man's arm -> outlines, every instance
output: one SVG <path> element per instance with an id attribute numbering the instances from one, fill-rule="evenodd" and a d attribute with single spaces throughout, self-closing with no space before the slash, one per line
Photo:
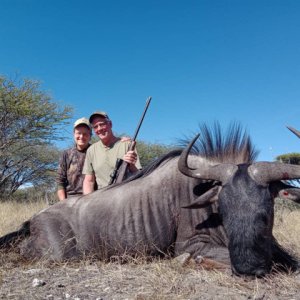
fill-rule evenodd
<path id="1" fill-rule="evenodd" d="M 67 198 L 66 196 L 66 192 L 65 189 L 60 189 L 58 190 L 57 191 L 57 195 L 59 200 L 61 201 Z"/>
<path id="2" fill-rule="evenodd" d="M 95 179 L 95 175 L 85 175 L 83 183 L 83 194 L 85 195 L 93 192 L 94 191 Z"/>
<path id="3" fill-rule="evenodd" d="M 67 197 L 66 189 L 67 185 L 67 165 L 68 165 L 67 161 L 68 157 L 68 153 L 66 149 L 62 154 L 59 160 L 59 164 L 56 177 L 57 190 L 57 194 L 58 198 L 60 201 L 66 199 Z"/>

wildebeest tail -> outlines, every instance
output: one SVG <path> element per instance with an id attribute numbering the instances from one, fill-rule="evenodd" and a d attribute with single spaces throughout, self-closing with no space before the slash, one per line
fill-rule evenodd
<path id="1" fill-rule="evenodd" d="M 0 238 L 0 249 L 7 248 L 13 245 L 13 244 L 22 240 L 27 236 L 29 236 L 30 232 L 30 221 L 25 221 L 27 222 L 24 222 L 19 230 L 9 233 L 1 237 Z"/>

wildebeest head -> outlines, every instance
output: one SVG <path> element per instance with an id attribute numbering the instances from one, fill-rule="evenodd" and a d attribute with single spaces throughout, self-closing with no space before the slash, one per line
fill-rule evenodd
<path id="1" fill-rule="evenodd" d="M 197 199 L 197 203 L 192 204 L 191 208 L 204 207 L 211 204 L 214 200 L 218 200 L 218 208 L 228 239 L 228 246 L 232 269 L 235 274 L 261 276 L 270 272 L 273 263 L 275 239 L 272 234 L 274 214 L 274 197 L 279 195 L 284 198 L 299 201 L 299 189 L 284 183 L 281 180 L 300 178 L 300 166 L 285 164 L 274 162 L 272 163 L 268 162 L 226 163 L 204 164 L 196 168 L 189 168 L 187 161 L 189 153 L 198 136 L 197 135 L 190 144 L 183 152 L 179 160 L 178 165 L 180 171 L 187 176 L 204 180 L 211 180 L 217 182 L 218 187 L 215 187 Z"/>

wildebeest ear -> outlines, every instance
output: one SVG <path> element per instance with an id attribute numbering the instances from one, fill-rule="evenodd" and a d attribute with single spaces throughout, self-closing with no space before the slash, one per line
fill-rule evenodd
<path id="1" fill-rule="evenodd" d="M 300 189 L 298 188 L 287 188 L 279 191 L 278 196 L 281 198 L 291 200 L 297 203 L 300 203 Z"/>
<path id="2" fill-rule="evenodd" d="M 219 186 L 215 186 L 200 196 L 196 198 L 196 200 L 189 205 L 188 206 L 184 206 L 181 208 L 196 209 L 203 208 L 210 205 L 218 199 L 218 195 L 221 189 L 221 187 Z"/>
<path id="3" fill-rule="evenodd" d="M 298 188 L 294 186 L 289 184 L 282 181 L 277 181 L 279 182 L 274 182 L 270 183 L 270 192 L 272 193 L 273 197 L 279 197 L 283 199 L 295 201 L 294 202 L 300 203 L 300 188 Z"/>

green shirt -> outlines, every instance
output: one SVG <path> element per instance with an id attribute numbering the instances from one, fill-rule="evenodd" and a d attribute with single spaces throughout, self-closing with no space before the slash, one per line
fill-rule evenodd
<path id="1" fill-rule="evenodd" d="M 114 169 L 118 158 L 122 159 L 127 152 L 129 147 L 130 141 L 126 141 L 122 142 L 119 138 L 115 143 L 109 146 L 109 147 L 104 145 L 101 140 L 95 143 L 88 148 L 82 173 L 86 175 L 95 175 L 98 188 L 101 188 L 107 186 L 110 180 L 110 176 Z M 137 169 L 141 169 L 139 158 L 138 159 L 136 165 Z"/>

